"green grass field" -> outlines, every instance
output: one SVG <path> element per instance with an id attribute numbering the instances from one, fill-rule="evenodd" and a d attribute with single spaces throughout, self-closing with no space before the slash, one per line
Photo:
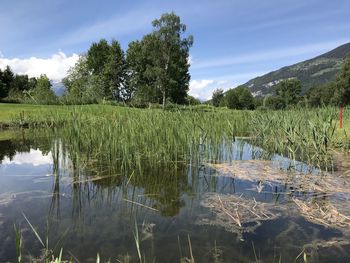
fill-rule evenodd
<path id="1" fill-rule="evenodd" d="M 158 108 L 142 109 L 101 104 L 95 105 L 70 106 L 64 105 L 40 105 L 18 104 L 10 104 L 0 103 L 0 126 L 9 126 L 18 127 L 24 123 L 30 125 L 44 123 L 53 123 L 64 122 L 71 119 L 74 112 L 84 116 L 85 120 L 106 120 L 105 124 L 118 118 L 127 119 L 135 121 L 141 119 L 145 124 L 142 126 L 147 127 L 146 122 L 156 116 L 159 120 L 159 125 L 172 126 L 172 120 L 183 120 L 183 125 L 193 119 L 194 123 L 200 119 L 210 128 L 210 119 L 215 119 L 215 125 L 226 130 L 228 125 L 234 125 L 233 129 L 237 136 L 255 136 L 270 123 L 270 127 L 262 133 L 269 136 L 271 140 L 276 140 L 276 135 L 283 137 L 286 129 L 293 128 L 294 123 L 302 126 L 299 134 L 311 133 L 307 126 L 309 120 L 321 128 L 323 119 L 327 116 L 332 116 L 333 122 L 332 126 L 336 128 L 332 141 L 336 144 L 341 144 L 345 141 L 349 141 L 350 131 L 350 108 L 344 110 L 343 119 L 344 117 L 343 129 L 339 129 L 338 110 L 334 108 L 292 110 L 280 112 L 272 111 L 241 111 L 229 110 L 225 108 L 216 108 L 205 105 L 200 105 L 192 107 L 186 106 L 181 106 L 172 111 L 164 111 Z M 260 124 L 251 124 L 250 119 L 260 119 Z"/>

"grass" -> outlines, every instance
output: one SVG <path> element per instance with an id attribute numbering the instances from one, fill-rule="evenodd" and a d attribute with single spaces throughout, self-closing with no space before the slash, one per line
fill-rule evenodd
<path id="1" fill-rule="evenodd" d="M 226 155 L 232 142 L 236 137 L 245 136 L 251 136 L 256 144 L 271 152 L 285 155 L 294 160 L 300 160 L 326 169 L 332 166 L 332 159 L 329 154 L 331 149 L 336 147 L 350 150 L 350 108 L 344 110 L 344 128 L 339 130 L 338 109 L 334 108 L 310 109 L 299 109 L 284 111 L 234 111 L 221 108 L 207 107 L 191 107 L 187 106 L 177 107 L 169 111 L 165 111 L 156 108 L 140 109 L 108 105 L 85 105 L 79 106 L 4 104 L 0 104 L 0 123 L 6 126 L 22 126 L 55 128 L 47 132 L 64 138 L 69 148 L 70 156 L 75 162 L 93 158 L 100 161 L 112 163 L 117 162 L 123 168 L 130 167 L 141 170 L 145 163 L 154 166 L 163 163 L 175 165 L 179 163 L 194 162 L 198 163 L 213 162 L 230 159 Z M 9 134 L 0 136 L 7 139 Z"/>

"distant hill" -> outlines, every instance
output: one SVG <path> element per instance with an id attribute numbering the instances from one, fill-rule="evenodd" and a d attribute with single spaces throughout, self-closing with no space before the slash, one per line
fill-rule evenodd
<path id="1" fill-rule="evenodd" d="M 52 84 L 52 90 L 54 91 L 57 96 L 62 96 L 65 90 L 65 88 L 62 82 L 60 81 L 54 81 L 50 83 Z"/>
<path id="2" fill-rule="evenodd" d="M 308 60 L 289 66 L 287 66 L 259 77 L 253 79 L 244 84 L 249 87 L 254 96 L 262 96 L 273 92 L 272 88 L 282 80 L 292 78 L 298 78 L 302 84 L 304 93 L 313 86 L 327 83 L 334 80 L 337 74 L 341 68 L 344 61 L 347 56 L 350 55 L 350 43 L 347 43 L 332 50 L 324 54 Z"/>

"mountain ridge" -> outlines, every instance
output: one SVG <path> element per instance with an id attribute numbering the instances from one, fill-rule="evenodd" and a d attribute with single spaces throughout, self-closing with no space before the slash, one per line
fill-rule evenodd
<path id="1" fill-rule="evenodd" d="M 255 97 L 262 96 L 273 93 L 273 87 L 277 85 L 281 80 L 296 78 L 300 80 L 303 88 L 302 92 L 305 93 L 312 87 L 322 85 L 335 80 L 336 76 L 344 63 L 346 57 L 350 55 L 350 42 L 349 42 L 335 48 L 321 55 L 315 57 L 289 66 L 285 66 L 279 69 L 257 77 L 248 81 L 244 85 L 248 87 Z"/>

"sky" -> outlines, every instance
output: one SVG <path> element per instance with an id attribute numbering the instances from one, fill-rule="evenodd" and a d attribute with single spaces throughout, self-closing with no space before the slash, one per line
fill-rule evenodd
<path id="1" fill-rule="evenodd" d="M 269 72 L 316 56 L 350 41 L 350 0 L 344 0 L 191 0 L 110 0 L 98 1 L 86 0 L 82 1 L 62 0 L 0 0 L 0 68 L 10 65 L 16 73 L 37 76 L 45 72 L 52 81 L 59 81 L 65 76 L 68 69 L 74 65 L 80 54 L 86 52 L 92 42 L 96 42 L 103 38 L 108 40 L 117 39 L 126 51 L 129 42 L 135 40 L 152 31 L 151 21 L 159 17 L 164 13 L 174 11 L 187 26 L 186 35 L 191 34 L 194 38 L 194 44 L 190 51 L 191 73 L 190 94 L 202 100 L 209 99 L 216 88 L 228 89 L 244 83 L 253 78 Z"/>

